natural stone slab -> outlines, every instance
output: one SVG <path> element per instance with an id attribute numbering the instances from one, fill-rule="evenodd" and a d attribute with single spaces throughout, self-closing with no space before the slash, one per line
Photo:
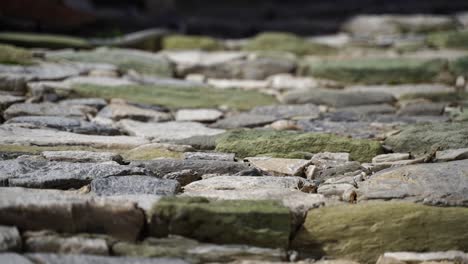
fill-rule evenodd
<path id="1" fill-rule="evenodd" d="M 413 102 L 409 102 L 405 104 L 402 105 L 397 113 L 398 115 L 403 116 L 441 116 L 444 112 L 445 106 L 446 108 L 447 103 L 441 103 L 423 102 L 415 101 Z"/>
<path id="2" fill-rule="evenodd" d="M 161 141 L 166 140 L 175 140 L 188 138 L 194 136 L 212 135 L 216 135 L 224 132 L 224 130 L 218 129 L 214 129 L 206 127 L 200 123 L 190 122 L 175 122 L 153 123 L 144 123 L 136 121 L 124 119 L 119 122 L 120 126 L 131 135 L 142 137 L 146 137 L 151 138 L 155 140 Z"/>
<path id="3" fill-rule="evenodd" d="M 147 194 L 164 196 L 177 194 L 180 190 L 180 185 L 177 181 L 173 180 L 160 179 L 149 176 L 122 176 L 114 177 L 109 177 L 97 178 L 91 182 L 91 191 L 96 194 L 101 196 L 120 195 Z"/>
<path id="4" fill-rule="evenodd" d="M 83 105 L 92 107 L 98 109 L 102 109 L 103 107 L 107 105 L 107 101 L 101 98 L 75 98 L 73 99 L 68 99 L 62 100 L 59 102 L 58 103 L 62 105 Z"/>
<path id="5" fill-rule="evenodd" d="M 377 156 L 372 159 L 372 163 L 378 163 L 393 162 L 397 161 L 406 160 L 410 159 L 410 154 L 408 153 L 392 153 L 388 154 L 382 154 Z"/>
<path id="6" fill-rule="evenodd" d="M 220 51 L 215 52 L 195 51 L 176 51 L 178 52 L 170 51 L 165 51 L 164 54 L 169 60 L 177 65 L 178 70 L 180 70 L 187 67 L 212 66 L 220 64 L 239 59 L 244 59 L 248 54 L 244 52 Z"/>
<path id="7" fill-rule="evenodd" d="M 8 226 L 1 226 L 0 224 L 0 252 L 7 252 L 20 251 L 22 248 L 22 240 L 19 232 L 17 228 L 13 226 L 12 227 Z M 0 259 L 1 261 L 1 256 Z"/>
<path id="8" fill-rule="evenodd" d="M 468 206 L 468 180 L 466 176 L 468 172 L 468 162 L 462 160 L 443 163 L 410 165 L 383 171 L 371 176 L 370 179 L 359 184 L 358 195 L 358 200 L 367 200 L 380 199 L 384 200 L 395 199 L 405 199 L 432 205 L 447 206 Z"/>
<path id="9" fill-rule="evenodd" d="M 410 152 L 414 155 L 422 155 L 436 149 L 441 150 L 468 147 L 468 122 L 460 122 L 456 123 L 443 123 L 417 124 L 406 127 L 398 134 L 390 136 L 385 140 L 385 144 L 392 148 L 393 151 L 398 152 Z"/>
<path id="10" fill-rule="evenodd" d="M 149 143 L 151 144 L 146 144 L 132 149 L 123 154 L 124 158 L 128 160 L 150 160 L 158 158 L 181 158 L 184 152 L 188 151 L 192 151 L 194 150 L 191 146 L 187 145 L 178 145 L 167 143 Z"/>
<path id="11" fill-rule="evenodd" d="M 150 233 L 157 236 L 164 236 L 168 234 L 174 234 L 196 239 L 200 241 L 207 241 L 224 244 L 234 244 L 239 243 L 257 246 L 277 248 L 286 248 L 289 243 L 289 239 L 291 222 L 289 210 L 276 202 L 266 201 L 212 201 L 202 198 L 194 198 L 184 197 L 182 198 L 163 198 L 155 205 L 150 216 Z M 179 215 L 184 215 L 183 219 Z"/>
<path id="12" fill-rule="evenodd" d="M 370 85 L 362 86 L 358 85 L 345 87 L 345 91 L 364 92 L 383 92 L 392 94 L 396 98 L 402 97 L 406 95 L 422 93 L 428 94 L 447 93 L 455 92 L 455 88 L 450 86 L 439 84 L 402 84 L 400 85 Z"/>
<path id="13" fill-rule="evenodd" d="M 39 230 L 48 229 L 66 233 L 74 233 L 85 232 L 103 234 L 107 234 L 125 240 L 133 240 L 137 238 L 143 226 L 144 220 L 143 212 L 135 207 L 134 203 L 115 202 L 107 201 L 104 199 L 96 198 L 63 191 L 51 190 L 40 190 L 10 187 L 6 188 L 0 188 L 0 224 L 7 225 L 14 225 L 23 230 Z M 114 220 L 119 218 L 119 222 Z"/>
<path id="14" fill-rule="evenodd" d="M 34 254 L 25 255 L 36 263 L 59 264 L 69 263 L 72 264 L 78 263 L 83 264 L 93 264 L 97 263 L 102 264 L 187 264 L 189 263 L 181 259 L 173 258 L 154 258 L 112 257 L 103 256 L 83 255 L 72 255 L 50 254 L 43 254 L 38 253 Z"/>
<path id="15" fill-rule="evenodd" d="M 303 227 L 297 234 L 292 243 L 292 248 L 317 257 L 326 255 L 337 258 L 347 258 L 364 263 L 374 263 L 381 254 L 391 251 L 425 251 L 466 250 L 468 246 L 468 226 L 465 221 L 468 216 L 468 208 L 442 208 L 402 202 L 373 202 L 354 205 L 332 206 L 311 210 L 308 214 Z M 363 248 L 362 245 L 369 245 Z M 430 241 L 426 238 L 430 236 Z"/>
<path id="16" fill-rule="evenodd" d="M 186 152 L 183 154 L 183 158 L 187 160 L 209 160 L 228 161 L 235 161 L 235 154 L 233 153 L 228 153 L 208 152 Z"/>
<path id="17" fill-rule="evenodd" d="M 104 255 L 109 255 L 109 249 L 106 240 L 102 238 L 97 238 L 82 236 L 69 236 L 61 235 L 48 231 L 29 231 L 24 234 L 25 252 L 59 253 L 57 254 L 81 254 Z"/>
<path id="18" fill-rule="evenodd" d="M 56 161 L 79 162 L 103 162 L 114 161 L 118 163 L 122 163 L 122 157 L 118 154 L 110 152 L 102 152 L 80 151 L 43 151 L 42 156 L 46 159 L 52 161 Z"/>
<path id="19" fill-rule="evenodd" d="M 468 254 L 461 251 L 457 251 L 451 250 L 452 251 L 434 252 L 427 252 L 423 253 L 415 252 L 387 252 L 380 256 L 376 263 L 377 264 L 385 264 L 408 263 L 454 263 L 466 261 L 468 260 Z"/>
<path id="20" fill-rule="evenodd" d="M 172 119 L 171 114 L 157 111 L 150 109 L 146 109 L 138 107 L 124 103 L 113 103 L 103 108 L 97 115 L 97 117 L 102 118 L 106 118 L 118 121 L 122 119 L 131 119 L 146 122 L 157 122 L 168 121 Z"/>
<path id="21" fill-rule="evenodd" d="M 68 117 L 85 118 L 87 113 L 88 114 L 94 111 L 93 109 L 86 106 L 70 106 L 66 107 L 58 104 L 50 103 L 41 103 L 37 104 L 25 103 L 21 103 L 12 105 L 4 111 L 4 115 L 5 119 L 9 119 L 18 116 L 59 116 Z"/>
<path id="22" fill-rule="evenodd" d="M 281 73 L 283 74 L 279 74 L 271 76 L 267 79 L 270 83 L 270 87 L 275 90 L 283 91 L 294 90 L 304 90 L 312 88 L 316 88 L 320 85 L 317 80 L 309 77 L 301 77 L 295 76 L 291 74 L 287 74 Z"/>
<path id="23" fill-rule="evenodd" d="M 150 161 L 133 162 L 129 165 L 139 166 L 143 167 L 149 170 L 153 173 L 158 177 L 163 177 L 164 175 L 178 171 L 187 170 L 191 170 L 195 173 L 201 176 L 206 174 L 225 175 L 233 175 L 249 168 L 249 166 L 245 164 L 234 162 L 211 160 L 189 160 L 167 159 L 157 159 Z"/>
<path id="24" fill-rule="evenodd" d="M 226 89 L 237 88 L 247 90 L 259 90 L 266 89 L 268 86 L 268 81 L 262 80 L 249 80 L 227 79 L 214 79 L 212 78 L 207 80 L 207 84 L 219 89 Z"/>
<path id="25" fill-rule="evenodd" d="M 271 158 L 269 157 L 248 157 L 243 160 L 248 162 L 260 170 L 265 171 L 273 175 L 284 176 L 288 175 L 289 176 L 303 176 L 305 169 L 311 162 L 310 160 L 294 159 Z"/>
<path id="26" fill-rule="evenodd" d="M 468 148 L 463 148 L 459 149 L 450 149 L 436 152 L 435 161 L 439 162 L 443 162 L 455 160 L 459 160 L 468 159 Z"/>
<path id="27" fill-rule="evenodd" d="M 7 108 L 11 105 L 17 103 L 23 102 L 25 99 L 25 97 L 21 96 L 7 95 L 6 93 L 5 95 L 1 94 L 0 95 L 0 110 L 3 110 Z"/>
<path id="28" fill-rule="evenodd" d="M 92 85 L 113 86 L 123 86 L 135 84 L 135 83 L 129 80 L 122 78 L 107 77 L 101 76 L 75 76 L 77 77 L 73 77 L 66 79 L 63 83 L 63 84 L 71 87 L 71 86 L 78 85 Z"/>
<path id="29" fill-rule="evenodd" d="M 223 119 L 219 120 L 211 126 L 215 128 L 230 129 L 234 128 L 249 127 L 256 127 L 261 126 L 272 123 L 278 119 L 277 117 L 270 115 L 262 115 L 247 113 L 241 113 L 241 114 L 229 116 Z"/>
<path id="30" fill-rule="evenodd" d="M 7 145 L 11 144 L 22 145 L 54 146 L 86 146 L 100 148 L 129 148 L 138 146 L 143 144 L 150 143 L 145 139 L 140 137 L 118 136 L 107 136 L 85 135 L 60 131 L 56 131 L 47 129 L 29 129 L 11 125 L 2 125 L 0 128 L 0 144 Z"/>
<path id="31" fill-rule="evenodd" d="M 368 140 L 352 139 L 342 137 L 329 134 L 307 133 L 300 133 L 285 131 L 271 131 L 249 130 L 236 130 L 221 135 L 216 141 L 216 150 L 222 152 L 228 152 L 235 153 L 239 157 L 250 157 L 259 155 L 288 158 L 294 153 L 302 152 L 316 153 L 328 151 L 329 152 L 349 152 L 352 159 L 359 161 L 369 161 L 375 156 L 382 152 L 381 145 L 377 142 Z"/>
<path id="32" fill-rule="evenodd" d="M 326 105 L 336 107 L 343 107 L 374 104 L 391 104 L 396 100 L 391 94 L 384 92 L 364 92 L 342 91 L 319 89 L 313 89 L 306 91 L 296 91 L 285 93 L 281 99 L 282 103 L 293 104 L 303 104 L 310 103 L 318 105 Z"/>
<path id="33" fill-rule="evenodd" d="M 55 188 L 59 189 L 78 188 L 90 183 L 94 179 L 112 176 L 127 175 L 141 175 L 147 172 L 142 168 L 120 165 L 116 163 L 83 163 L 61 162 L 49 161 L 42 159 L 29 159 L 26 157 L 9 160 L 0 161 L 0 185 L 7 186 L 14 186 L 34 188 Z"/>
<path id="34" fill-rule="evenodd" d="M 30 260 L 23 256 L 15 253 L 0 253 L 0 263 L 5 264 L 34 264 L 34 263 L 30 261 Z"/>
<path id="35" fill-rule="evenodd" d="M 251 114 L 273 116 L 283 119 L 290 118 L 308 118 L 313 119 L 319 117 L 320 111 L 319 107 L 313 104 L 304 104 L 302 105 L 278 105 L 260 106 L 256 107 L 250 111 Z"/>
<path id="36" fill-rule="evenodd" d="M 206 122 L 211 122 L 215 121 L 223 116 L 223 114 L 221 111 L 214 109 L 181 109 L 176 112 L 176 116 L 175 117 L 176 121 L 185 121 Z"/>

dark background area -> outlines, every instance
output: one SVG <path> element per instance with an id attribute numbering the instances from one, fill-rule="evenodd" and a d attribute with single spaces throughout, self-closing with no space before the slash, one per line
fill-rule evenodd
<path id="1" fill-rule="evenodd" d="M 410 14 L 451 14 L 468 9 L 468 0 L 0 0 L 0 31 L 28 31 L 60 33 L 89 36 L 111 36 L 151 27 L 163 27 L 186 34 L 203 34 L 224 37 L 246 37 L 262 31 L 287 31 L 305 35 L 331 33 L 338 31 L 342 23 L 351 16 L 358 14 L 380 14 L 387 13 Z"/>

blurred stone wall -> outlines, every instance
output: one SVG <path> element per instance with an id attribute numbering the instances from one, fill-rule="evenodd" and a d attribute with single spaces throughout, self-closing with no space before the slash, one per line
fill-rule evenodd
<path id="1" fill-rule="evenodd" d="M 243 37 L 267 30 L 287 31 L 303 34 L 310 34 L 327 33 L 337 31 L 342 23 L 352 15 L 366 13 L 370 14 L 389 13 L 419 13 L 450 14 L 468 10 L 468 0 L 350 0 L 204 0 L 1 0 L 0 5 L 0 30 L 16 30 L 64 32 L 82 34 L 93 34 L 101 32 L 121 31 L 125 32 L 150 27 L 165 27 L 185 33 L 196 34 L 205 34 L 232 37 Z"/>

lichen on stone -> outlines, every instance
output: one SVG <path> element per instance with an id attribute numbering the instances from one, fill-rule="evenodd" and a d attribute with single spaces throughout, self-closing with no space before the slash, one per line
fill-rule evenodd
<path id="1" fill-rule="evenodd" d="M 33 57 L 32 53 L 25 49 L 15 47 L 10 45 L 6 45 L 0 44 L 0 64 L 11 64 L 26 65 L 33 64 Z"/>
<path id="2" fill-rule="evenodd" d="M 193 36 L 175 35 L 171 35 L 163 38 L 162 45 L 163 49 L 170 50 L 203 50 L 207 51 L 220 50 L 223 48 L 222 44 L 217 40 L 213 38 L 205 36 Z"/>
<path id="3" fill-rule="evenodd" d="M 31 33 L 9 32 L 0 33 L 0 43 L 6 43 L 23 47 L 34 48 L 62 49 L 67 48 L 89 48 L 92 46 L 85 39 L 74 37 L 59 35 L 45 34 Z"/>

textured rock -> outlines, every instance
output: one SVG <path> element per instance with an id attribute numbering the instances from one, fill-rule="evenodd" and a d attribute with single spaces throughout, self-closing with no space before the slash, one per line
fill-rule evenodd
<path id="1" fill-rule="evenodd" d="M 326 255 L 337 258 L 347 258 L 364 263 L 374 263 L 382 253 L 394 251 L 426 251 L 460 250 L 465 251 L 468 247 L 468 226 L 465 220 L 468 215 L 468 208 L 443 208 L 400 202 L 375 202 L 355 205 L 348 205 L 327 207 L 311 210 L 308 214 L 303 227 L 297 234 L 292 243 L 293 248 L 317 257 Z M 431 239 L 427 239 L 428 235 Z"/>
<path id="2" fill-rule="evenodd" d="M 444 162 L 454 160 L 459 160 L 468 159 L 468 148 L 464 148 L 460 149 L 450 149 L 442 151 L 438 151 L 436 152 L 435 161 L 440 162 Z"/>
<path id="3" fill-rule="evenodd" d="M 221 111 L 214 109 L 180 109 L 182 110 L 178 110 L 175 117 L 176 121 L 185 121 L 206 122 L 211 122 L 215 121 L 223 116 L 223 114 Z"/>
<path id="4" fill-rule="evenodd" d="M 398 134 L 390 136 L 385 140 L 385 144 L 392 148 L 393 151 L 398 152 L 410 152 L 414 155 L 422 155 L 436 148 L 439 150 L 468 147 L 468 122 L 460 122 L 458 123 L 441 123 L 419 124 L 413 125 L 406 127 Z"/>
<path id="5" fill-rule="evenodd" d="M 37 190 L 9 187 L 0 189 L 0 224 L 9 225 L 15 225 L 19 228 L 25 230 L 37 230 L 48 229 L 60 232 L 72 233 L 85 232 L 104 234 L 108 234 L 117 238 L 128 240 L 132 240 L 136 239 L 143 226 L 144 220 L 143 212 L 138 209 L 131 203 L 118 203 L 62 191 L 50 190 Z M 114 220 L 119 218 L 119 222 Z M 74 217 L 77 215 L 81 217 Z"/>
<path id="6" fill-rule="evenodd" d="M 85 106 L 75 106 L 65 107 L 57 104 L 49 103 L 32 104 L 28 103 L 22 103 L 20 104 L 15 104 L 11 106 L 5 110 L 4 115 L 5 119 L 9 119 L 18 116 L 61 116 L 68 117 L 85 118 L 86 114 L 93 112 L 93 109 Z"/>
<path id="7" fill-rule="evenodd" d="M 447 85 L 439 84 L 402 84 L 398 85 L 372 85 L 360 86 L 358 85 L 345 87 L 345 91 L 364 92 L 383 92 L 391 94 L 396 98 L 399 98 L 408 95 L 422 93 L 433 94 L 454 92 L 455 88 Z"/>
<path id="8" fill-rule="evenodd" d="M 11 92 L 18 95 L 22 95 L 27 91 L 27 87 L 26 83 L 30 78 L 23 76 L 20 74 L 5 73 L 1 73 L 0 76 L 0 91 L 4 91 Z"/>
<path id="9" fill-rule="evenodd" d="M 409 153 L 391 153 L 389 154 L 382 154 L 377 156 L 372 159 L 372 163 L 378 163 L 393 162 L 398 161 L 411 159 Z"/>
<path id="10" fill-rule="evenodd" d="M 7 108 L 11 105 L 17 103 L 23 102 L 25 99 L 25 97 L 19 96 L 8 95 L 6 94 L 4 95 L 0 94 L 0 111 L 5 109 Z"/>
<path id="11" fill-rule="evenodd" d="M 123 154 L 124 158 L 128 160 L 150 160 L 163 157 L 166 158 L 181 158 L 184 152 L 188 151 L 192 151 L 194 150 L 191 146 L 187 145 L 178 145 L 166 143 L 153 143 L 149 144 L 146 144 L 132 149 Z"/>
<path id="12" fill-rule="evenodd" d="M 246 90 L 258 90 L 267 89 L 268 87 L 268 81 L 262 80 L 249 80 L 227 79 L 213 79 L 211 78 L 207 80 L 207 84 L 213 87 L 220 89 L 229 89 L 236 88 Z"/>
<path id="13" fill-rule="evenodd" d="M 168 121 L 172 119 L 171 114 L 157 111 L 149 109 L 145 109 L 124 103 L 114 103 L 105 107 L 98 113 L 97 117 L 102 118 L 108 118 L 113 120 L 118 121 L 122 119 L 131 119 L 146 122 L 157 122 Z"/>
<path id="14" fill-rule="evenodd" d="M 20 251 L 22 248 L 22 240 L 19 232 L 17 228 L 16 227 L 2 226 L 0 224 L 0 252 L 5 252 Z M 0 259 L 1 261 L 1 256 Z"/>
<path id="15" fill-rule="evenodd" d="M 16 186 L 34 188 L 55 188 L 60 189 L 79 188 L 89 183 L 94 179 L 112 176 L 129 175 L 140 175 L 145 174 L 145 170 L 141 168 L 126 166 L 115 163 L 83 163 L 61 162 L 47 161 L 43 159 L 39 159 L 17 158 L 18 159 L 0 161 L 0 182 L 4 186 Z"/>
<path id="16" fill-rule="evenodd" d="M 32 262 L 28 259 L 27 258 L 15 253 L 0 253 L 0 262 L 6 264 L 35 264 Z"/>
<path id="17" fill-rule="evenodd" d="M 60 264 L 66 263 L 73 264 L 92 264 L 96 263 L 105 264 L 189 264 L 186 261 L 174 258 L 150 258 L 116 257 L 95 256 L 91 255 L 71 255 L 49 254 L 37 254 L 27 254 L 26 256 L 30 259 L 37 263 Z"/>
<path id="18" fill-rule="evenodd" d="M 304 90 L 312 88 L 316 88 L 318 85 L 318 81 L 312 78 L 308 77 L 299 77 L 289 74 L 278 74 L 269 77 L 270 85 L 272 89 L 283 91 L 292 90 Z"/>
<path id="19" fill-rule="evenodd" d="M 124 148 L 135 147 L 149 142 L 146 139 L 138 137 L 120 136 L 104 136 L 84 135 L 66 132 L 56 131 L 45 129 L 30 129 L 9 125 L 2 125 L 0 128 L 0 144 L 7 145 L 11 144 L 20 145 L 58 146 L 64 145 L 71 146 L 87 146 L 101 148 Z"/>
<path id="20" fill-rule="evenodd" d="M 307 118 L 311 119 L 318 118 L 320 113 L 319 109 L 316 105 L 312 104 L 306 104 L 302 105 L 278 105 L 262 106 L 256 107 L 250 111 L 251 114 L 273 116 L 283 119 L 288 118 Z"/>
<path id="21" fill-rule="evenodd" d="M 42 156 L 46 159 L 52 161 L 56 161 L 79 162 L 103 162 L 114 161 L 118 163 L 122 163 L 122 157 L 118 154 L 113 153 L 109 152 L 102 152 L 80 151 L 43 151 Z"/>
<path id="22" fill-rule="evenodd" d="M 284 176 L 303 176 L 305 169 L 311 162 L 310 160 L 292 159 L 273 158 L 267 157 L 248 157 L 243 160 L 248 162 L 260 170 L 265 171 L 273 175 Z"/>
<path id="23" fill-rule="evenodd" d="M 320 89 L 314 89 L 307 91 L 297 91 L 286 93 L 281 100 L 285 103 L 294 104 L 303 104 L 307 103 L 328 105 L 335 107 L 342 107 L 372 104 L 392 104 L 395 100 L 391 94 L 383 92 L 361 92 L 339 91 Z"/>
<path id="24" fill-rule="evenodd" d="M 167 159 L 157 159 L 152 161 L 132 162 L 131 165 L 140 166 L 145 168 L 149 170 L 157 176 L 161 177 L 169 173 L 185 170 L 191 170 L 201 176 L 206 174 L 225 175 L 232 175 L 247 169 L 250 167 L 245 164 L 234 162 L 221 161 L 211 160 L 189 160 Z"/>
<path id="25" fill-rule="evenodd" d="M 194 136 L 215 135 L 219 134 L 224 132 L 224 130 L 218 129 L 214 129 L 206 127 L 200 123 L 190 122 L 176 122 L 154 123 L 144 123 L 136 121 L 128 120 L 121 120 L 119 123 L 121 127 L 131 135 L 142 137 L 148 137 L 158 141 L 171 140 L 175 140 L 187 138 Z"/>
<path id="26" fill-rule="evenodd" d="M 362 172 L 362 168 L 359 162 L 353 161 L 346 161 L 340 160 L 328 159 L 319 155 L 314 155 L 308 164 L 313 164 L 307 168 L 306 174 L 307 178 L 315 180 L 322 181 L 339 176 L 354 176 L 359 174 Z"/>
<path id="27" fill-rule="evenodd" d="M 32 252 L 54 253 L 63 254 L 81 254 L 104 255 L 109 255 L 109 249 L 105 239 L 82 236 L 70 236 L 60 235 L 49 231 L 39 231 L 37 232 L 27 232 L 24 234 L 25 238 L 25 252 Z"/>
<path id="28" fill-rule="evenodd" d="M 164 198 L 155 205 L 150 216 L 150 233 L 157 236 L 163 236 L 169 234 L 174 234 L 209 242 L 233 244 L 240 243 L 258 246 L 280 248 L 285 248 L 289 243 L 290 226 L 291 226 L 290 214 L 287 208 L 280 205 L 276 202 L 266 201 L 212 201 L 202 198 L 194 198 L 185 197 L 181 198 Z M 184 215 L 183 219 L 179 216 Z"/>
<path id="29" fill-rule="evenodd" d="M 196 171 L 188 169 L 189 170 L 182 170 L 169 173 L 163 176 L 164 180 L 165 179 L 175 180 L 180 183 L 180 185 L 184 186 L 193 182 L 201 179 L 201 176 Z"/>
<path id="30" fill-rule="evenodd" d="M 101 109 L 105 106 L 107 105 L 107 101 L 101 98 L 77 98 L 75 99 L 66 99 L 59 102 L 59 104 L 68 106 L 69 105 L 83 105 L 92 107 L 97 109 Z"/>
<path id="31" fill-rule="evenodd" d="M 468 206 L 468 180 L 466 176 L 468 172 L 468 162 L 462 160 L 443 163 L 410 165 L 393 169 L 385 170 L 371 176 L 370 179 L 359 184 L 358 199 L 363 200 L 367 200 L 380 199 L 384 200 L 395 199 L 405 199 L 432 205 L 447 206 Z"/>
<path id="32" fill-rule="evenodd" d="M 206 50 L 206 51 L 222 49 L 222 44 L 216 39 L 211 37 L 203 36 L 197 36 L 175 35 L 170 35 L 163 38 L 162 43 L 162 48 L 166 50 Z"/>
<path id="33" fill-rule="evenodd" d="M 185 152 L 183 156 L 185 160 L 208 160 L 229 161 L 235 161 L 235 154 L 231 153 L 227 153 L 207 152 Z"/>
<path id="34" fill-rule="evenodd" d="M 101 196 L 120 195 L 145 194 L 158 195 L 164 196 L 169 195 L 174 195 L 178 193 L 180 189 L 180 185 L 177 181 L 173 180 L 160 179 L 148 176 L 122 176 L 114 177 L 105 177 L 96 179 L 91 182 L 91 191 L 96 194 Z"/>
<path id="35" fill-rule="evenodd" d="M 235 153 L 239 157 L 245 157 L 263 154 L 267 156 L 282 157 L 289 157 L 294 152 L 298 153 L 304 152 L 315 153 L 327 151 L 332 152 L 349 152 L 352 159 L 359 161 L 369 161 L 375 156 L 382 152 L 381 145 L 377 142 L 366 140 L 351 139 L 327 134 L 323 134 L 269 131 L 251 130 L 237 130 L 221 135 L 217 140 L 216 150 L 222 152 L 230 152 Z"/>
<path id="36" fill-rule="evenodd" d="M 402 105 L 397 113 L 398 115 L 405 116 L 415 116 L 420 115 L 425 116 L 423 115 L 431 116 L 431 115 L 435 116 L 439 116 L 443 114 L 445 106 L 448 104 L 444 103 L 440 103 L 422 102 L 409 102 L 409 103 Z"/>
<path id="37" fill-rule="evenodd" d="M 268 124 L 273 122 L 277 120 L 276 116 L 266 115 L 262 115 L 246 113 L 242 113 L 240 114 L 226 117 L 218 121 L 212 125 L 212 127 L 225 129 L 229 129 L 247 127 L 256 127 Z"/>
<path id="38" fill-rule="evenodd" d="M 407 263 L 456 263 L 460 261 L 462 262 L 468 260 L 468 254 L 461 251 L 446 251 L 444 252 L 429 252 L 425 253 L 411 252 L 389 252 L 385 253 L 377 259 L 377 264 Z"/>

